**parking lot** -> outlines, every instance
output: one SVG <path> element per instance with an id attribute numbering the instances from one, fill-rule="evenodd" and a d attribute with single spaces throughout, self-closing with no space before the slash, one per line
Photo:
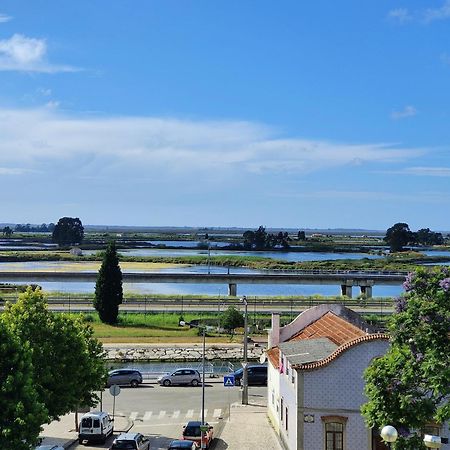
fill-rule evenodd
<path id="1" fill-rule="evenodd" d="M 115 400 L 115 406 L 114 415 L 127 418 L 132 426 L 131 431 L 138 432 L 150 437 L 150 445 L 152 450 L 160 449 L 166 450 L 172 439 L 180 439 L 183 425 L 192 420 L 201 420 L 202 386 L 177 386 L 163 387 L 156 384 L 146 383 L 137 388 L 123 387 Z M 224 423 L 228 418 L 232 403 L 241 403 L 241 391 L 239 387 L 224 387 L 221 379 L 206 380 L 205 389 L 205 421 L 214 427 L 215 436 L 219 436 Z M 113 416 L 113 398 L 107 389 L 102 394 L 103 409 Z M 109 449 L 114 437 L 110 437 L 105 444 L 76 445 L 71 448 L 77 449 Z M 249 391 L 250 396 L 265 398 L 267 387 L 256 387 L 250 386 Z M 215 447 L 221 440 L 217 440 L 211 448 Z M 113 434 L 117 437 L 117 431 Z"/>

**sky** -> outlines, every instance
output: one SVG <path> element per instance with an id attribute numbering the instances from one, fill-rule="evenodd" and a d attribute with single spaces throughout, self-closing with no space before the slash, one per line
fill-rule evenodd
<path id="1" fill-rule="evenodd" d="M 95 0 L 0 0 L 0 223 L 55 223 L 62 216 L 79 217 L 85 225 L 186 226 L 312 228 L 354 228 L 385 230 L 397 222 L 407 222 L 413 231 L 427 227 L 435 231 L 450 230 L 450 0 L 278 0 Z"/>

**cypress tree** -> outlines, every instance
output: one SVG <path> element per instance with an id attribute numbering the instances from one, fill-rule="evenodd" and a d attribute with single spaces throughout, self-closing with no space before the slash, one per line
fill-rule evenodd
<path id="1" fill-rule="evenodd" d="M 123 298 L 122 277 L 122 273 L 119 265 L 119 261 L 115 243 L 111 242 L 107 246 L 99 272 L 96 283 L 94 305 L 99 314 L 100 320 L 105 323 L 112 324 L 116 324 L 118 318 L 119 306 L 122 302 Z"/>

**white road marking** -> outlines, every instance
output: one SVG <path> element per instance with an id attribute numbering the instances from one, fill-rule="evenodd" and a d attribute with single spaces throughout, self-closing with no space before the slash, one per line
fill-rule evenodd
<path id="1" fill-rule="evenodd" d="M 180 416 L 180 412 L 178 409 L 176 412 L 175 410 L 172 416 L 172 418 L 176 419 L 177 418 Z"/>
<path id="2" fill-rule="evenodd" d="M 222 409 L 215 409 L 213 415 L 214 418 L 220 417 L 222 412 Z"/>
<path id="3" fill-rule="evenodd" d="M 147 421 L 151 419 L 152 413 L 152 411 L 149 411 L 145 412 L 145 413 L 143 417 L 143 421 Z"/>
<path id="4" fill-rule="evenodd" d="M 186 418 L 192 418 L 194 414 L 194 410 L 193 409 L 189 409 L 186 414 Z"/>
<path id="5" fill-rule="evenodd" d="M 131 421 L 135 421 L 137 419 L 138 413 L 139 412 L 131 412 L 129 417 Z"/>
<path id="6" fill-rule="evenodd" d="M 164 410 L 162 410 L 159 412 L 158 419 L 161 419 L 166 415 L 166 411 Z"/>
<path id="7" fill-rule="evenodd" d="M 208 412 L 208 409 L 204 409 L 204 417 L 206 417 Z M 202 412 L 200 409 L 199 415 L 200 419 L 202 415 Z"/>

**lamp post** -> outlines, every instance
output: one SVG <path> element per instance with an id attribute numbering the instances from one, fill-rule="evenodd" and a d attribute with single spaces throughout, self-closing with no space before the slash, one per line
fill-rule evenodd
<path id="1" fill-rule="evenodd" d="M 241 297 L 241 302 L 243 302 L 245 308 L 244 317 L 244 339 L 243 356 L 243 360 L 244 360 L 242 364 L 243 368 L 242 385 L 242 405 L 248 405 L 248 373 L 247 369 L 248 363 L 247 351 L 248 343 L 248 335 L 247 337 L 248 329 L 248 313 L 247 315 L 248 304 L 246 296 Z"/>
<path id="2" fill-rule="evenodd" d="M 381 436 L 384 441 L 388 444 L 389 448 L 392 448 L 390 444 L 396 441 L 398 437 L 398 433 L 395 427 L 391 426 L 392 425 L 388 425 L 383 427 L 380 433 Z"/>
<path id="3" fill-rule="evenodd" d="M 201 413 L 201 445 L 200 443 L 202 449 L 205 448 L 204 430 L 205 420 L 204 411 L 205 413 L 205 345 L 206 327 L 191 323 L 190 322 L 180 321 L 179 325 L 183 326 L 188 325 L 192 327 L 198 328 L 202 330 L 202 339 L 203 337 L 202 344 L 202 390 Z"/>

